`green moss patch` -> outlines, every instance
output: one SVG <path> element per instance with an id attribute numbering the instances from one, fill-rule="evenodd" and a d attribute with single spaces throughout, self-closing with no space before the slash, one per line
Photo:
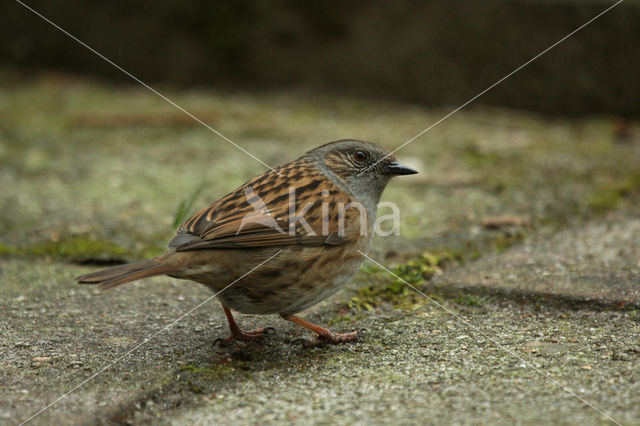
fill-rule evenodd
<path id="1" fill-rule="evenodd" d="M 409 309 L 416 305 L 422 305 L 430 301 L 406 284 L 407 283 L 413 286 L 420 286 L 435 275 L 441 273 L 443 269 L 454 262 L 462 260 L 461 255 L 455 252 L 442 251 L 437 253 L 425 252 L 415 259 L 394 267 L 390 270 L 398 277 L 389 282 L 390 275 L 387 271 L 375 266 L 368 266 L 363 268 L 367 281 L 374 283 L 359 288 L 356 295 L 347 302 L 347 306 L 354 312 L 368 311 L 387 303 L 398 309 Z"/>
<path id="2" fill-rule="evenodd" d="M 636 194 L 640 192 L 640 171 L 631 171 L 621 175 L 618 173 L 609 175 L 601 179 L 593 190 L 586 198 L 586 204 L 589 209 L 598 213 L 603 213 L 616 208 L 631 195 Z"/>
<path id="3" fill-rule="evenodd" d="M 134 259 L 155 256 L 163 250 L 159 247 L 149 246 L 137 251 L 128 249 L 111 242 L 84 235 L 68 236 L 55 242 L 51 240 L 25 246 L 18 247 L 0 244 L 0 256 L 44 256 L 76 263 L 97 263 L 101 264 L 118 263 L 123 263 Z"/>

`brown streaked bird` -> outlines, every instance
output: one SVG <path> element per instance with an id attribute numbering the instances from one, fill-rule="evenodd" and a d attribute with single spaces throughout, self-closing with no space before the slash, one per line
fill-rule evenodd
<path id="1" fill-rule="evenodd" d="M 320 343 L 339 343 L 357 340 L 357 332 L 337 334 L 294 315 L 327 298 L 342 288 L 357 273 L 364 258 L 359 252 L 367 253 L 370 248 L 378 201 L 391 176 L 418 173 L 396 161 L 385 149 L 373 143 L 355 140 L 341 140 L 317 147 L 295 160 L 259 175 L 191 217 L 179 228 L 175 237 L 169 244 L 169 251 L 150 259 L 110 268 L 75 278 L 81 283 L 98 284 L 101 289 L 111 288 L 146 277 L 161 275 L 198 282 L 217 292 L 238 280 L 218 295 L 229 323 L 231 334 L 225 341 L 257 339 L 263 337 L 265 329 L 242 331 L 235 322 L 230 309 L 248 314 L 275 314 L 315 332 L 317 339 L 304 341 L 305 347 Z"/>

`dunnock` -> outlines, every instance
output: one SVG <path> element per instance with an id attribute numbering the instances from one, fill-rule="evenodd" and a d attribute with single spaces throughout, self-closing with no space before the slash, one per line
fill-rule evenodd
<path id="1" fill-rule="evenodd" d="M 359 252 L 367 253 L 370 247 L 378 202 L 384 189 L 392 176 L 418 173 L 399 163 L 383 148 L 373 143 L 354 140 L 342 140 L 323 145 L 308 152 L 296 160 L 259 175 L 191 217 L 178 229 L 176 237 L 169 243 L 170 250 L 154 258 L 90 273 L 76 278 L 81 283 L 99 284 L 99 288 L 106 289 L 147 277 L 165 274 L 171 277 L 202 283 L 214 291 L 221 291 L 233 281 L 239 280 L 218 295 L 228 320 L 232 335 L 226 341 L 261 338 L 266 330 L 242 331 L 235 323 L 230 309 L 249 314 L 277 314 L 318 334 L 316 340 L 303 342 L 308 346 L 323 342 L 338 343 L 357 340 L 357 332 L 337 334 L 294 315 L 329 297 L 343 287 L 358 271 L 364 257 Z"/>

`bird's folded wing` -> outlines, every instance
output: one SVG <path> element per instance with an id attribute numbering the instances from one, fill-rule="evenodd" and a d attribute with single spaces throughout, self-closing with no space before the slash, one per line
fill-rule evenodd
<path id="1" fill-rule="evenodd" d="M 235 211 L 227 217 L 215 217 L 215 220 L 206 220 L 207 214 L 197 213 L 194 218 L 200 215 L 196 220 L 188 219 L 168 246 L 179 251 L 219 248 L 260 248 L 273 247 L 339 245 L 343 244 L 344 239 L 335 232 L 325 235 L 319 235 L 312 233 L 290 232 L 288 219 L 279 219 L 284 216 L 278 212 L 271 214 L 253 211 Z M 319 228 L 311 224 L 313 230 Z M 212 205 L 207 210 L 216 207 Z"/>

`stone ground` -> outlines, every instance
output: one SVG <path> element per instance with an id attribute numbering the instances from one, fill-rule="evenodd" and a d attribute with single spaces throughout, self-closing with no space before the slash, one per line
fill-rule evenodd
<path id="1" fill-rule="evenodd" d="M 401 235 L 378 239 L 370 256 L 425 294 L 420 295 L 388 272 L 370 262 L 348 288 L 305 313 L 306 317 L 339 331 L 362 330 L 363 339 L 355 344 L 303 349 L 294 341 L 307 333 L 275 317 L 238 316 L 243 327 L 273 326 L 277 331 L 265 345 L 219 348 L 213 342 L 227 333 L 224 315 L 214 299 L 190 313 L 191 309 L 211 296 L 206 288 L 168 278 L 148 279 L 105 293 L 73 283 L 74 276 L 103 266 L 159 253 L 182 216 L 231 190 L 265 168 L 141 88 L 108 86 L 52 73 L 25 80 L 5 72 L 0 79 L 0 424 L 19 424 L 50 403 L 56 403 L 29 423 L 129 424 L 376 423 L 541 424 L 640 424 L 640 181 L 638 125 L 632 122 L 628 136 L 608 118 L 552 119 L 515 111 L 475 108 L 455 115 L 397 154 L 400 160 L 420 169 L 421 175 L 392 182 L 383 199 L 401 205 Z M 348 137 L 374 140 L 392 149 L 447 113 L 414 106 L 296 94 L 247 94 L 165 90 L 167 95 L 268 163 L 276 166 L 325 141 Z"/>

